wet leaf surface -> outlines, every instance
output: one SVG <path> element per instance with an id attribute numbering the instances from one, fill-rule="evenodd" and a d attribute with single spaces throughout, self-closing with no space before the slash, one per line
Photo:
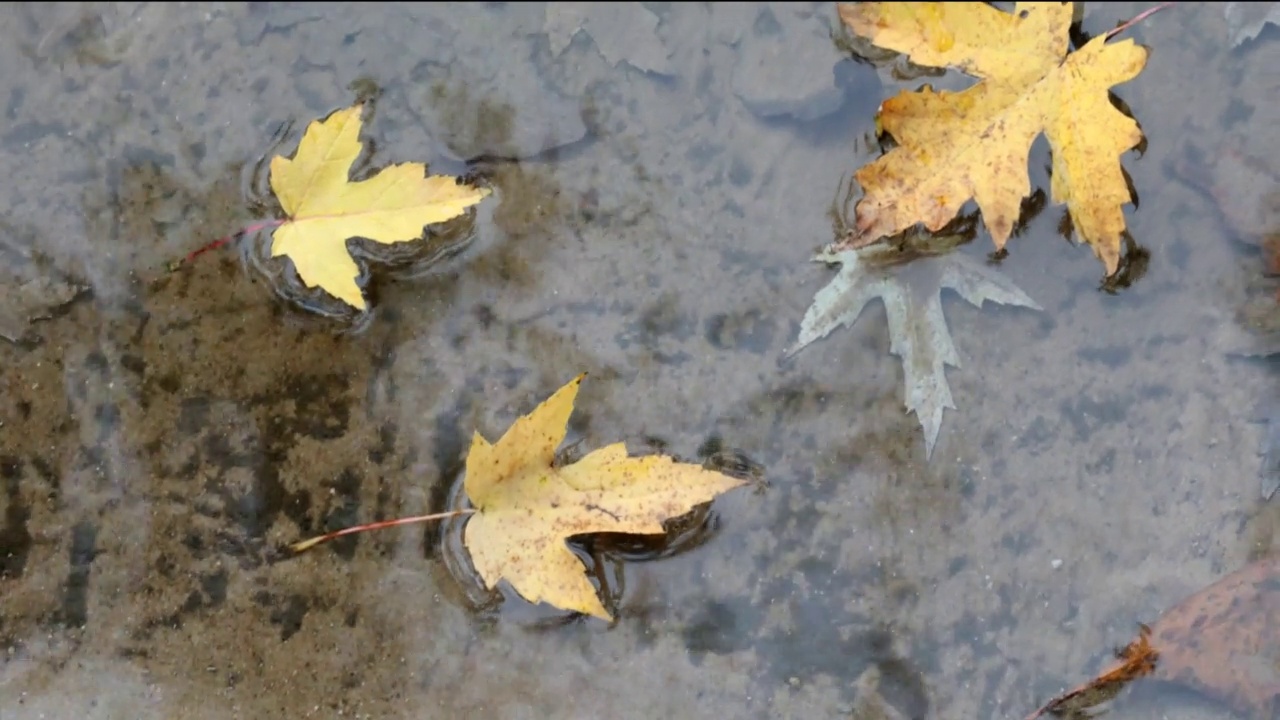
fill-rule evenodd
<path id="1" fill-rule="evenodd" d="M 1013 15 L 980 3 L 844 3 L 838 10 L 848 28 L 885 48 L 909 54 L 911 61 L 927 66 L 955 68 L 980 80 L 962 92 L 904 91 L 881 104 L 877 117 L 878 127 L 899 145 L 854 174 L 865 195 L 857 205 L 856 231 L 837 244 L 839 249 L 860 247 L 900 233 L 918 223 L 935 232 L 952 220 L 969 200 L 976 201 L 997 250 L 1003 249 L 1018 219 L 1022 202 L 1030 193 L 1027 169 L 1031 142 L 1043 132 L 1053 149 L 1052 200 L 1066 204 L 1079 239 L 1091 245 L 1110 276 L 1117 270 L 1126 225 L 1122 207 L 1133 200 L 1118 159 L 1144 138 L 1136 122 L 1111 104 L 1109 88 L 1136 78 L 1146 65 L 1147 51 L 1129 39 L 1112 42 L 1102 34 L 1070 53 L 1068 33 L 1073 11 L 1072 5 L 1024 4 Z"/>
<path id="2" fill-rule="evenodd" d="M 663 522 L 681 516 L 726 491 L 742 485 L 744 481 L 692 464 L 680 463 L 666 456 L 629 457 L 624 443 L 615 443 L 592 451 L 573 464 L 554 464 L 557 448 L 563 443 L 583 373 L 513 424 L 495 444 L 475 432 L 466 462 L 466 490 L 477 511 L 467 524 L 464 537 L 476 569 L 491 590 L 504 578 L 525 598 L 612 621 L 612 617 L 583 573 L 583 566 L 565 542 L 573 536 L 598 533 L 663 535 Z"/>
<path id="3" fill-rule="evenodd" d="M 302 281 L 309 287 L 318 286 L 360 311 L 367 307 L 357 280 L 362 272 L 347 247 L 348 240 L 356 237 L 387 244 L 413 241 L 423 234 L 423 227 L 458 218 L 492 192 L 444 175 L 428 175 L 424 163 L 410 162 L 394 164 L 359 182 L 350 180 L 350 167 L 365 150 L 359 140 L 364 106 L 358 104 L 309 125 L 293 158 L 278 156 L 271 161 L 271 185 L 289 219 L 273 231 L 272 255 L 290 257 Z"/>
<path id="4" fill-rule="evenodd" d="M 1280 554 L 1249 565 L 1191 596 L 1164 614 L 1152 627 L 1152 642 L 1160 656 L 1153 674 L 1154 678 L 1186 685 L 1222 701 L 1247 717 L 1263 720 L 1275 717 L 1280 702 Z"/>
<path id="5" fill-rule="evenodd" d="M 1280 554 L 1251 564 L 1189 597 L 1161 616 L 1151 627 L 1143 626 L 1139 637 L 1119 652 L 1116 661 L 1087 683 L 1052 700 L 1027 718 L 1032 720 L 1047 713 L 1072 718 L 1085 718 L 1085 710 L 1115 697 L 1125 685 L 1144 676 L 1188 687 L 1224 704 L 1250 720 L 1273 720 L 1280 712 Z"/>

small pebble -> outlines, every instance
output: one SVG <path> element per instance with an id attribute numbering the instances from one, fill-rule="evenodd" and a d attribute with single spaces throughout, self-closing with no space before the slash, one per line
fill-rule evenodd
<path id="1" fill-rule="evenodd" d="M 1051 561 L 1051 565 L 1052 569 L 1057 570 L 1061 568 L 1063 564 L 1063 560 L 1056 558 Z"/>

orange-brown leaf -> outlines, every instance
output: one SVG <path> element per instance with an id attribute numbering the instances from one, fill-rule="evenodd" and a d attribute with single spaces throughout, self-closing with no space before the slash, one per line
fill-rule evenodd
<path id="1" fill-rule="evenodd" d="M 1151 675 L 1158 665 L 1159 654 L 1150 643 L 1151 628 L 1141 624 L 1139 637 L 1117 653 L 1117 660 L 1091 680 L 1054 698 L 1029 716 L 1026 720 L 1034 720 L 1047 713 L 1058 715 L 1076 712 L 1095 706 L 1113 698 L 1130 682 L 1139 678 Z"/>
<path id="2" fill-rule="evenodd" d="M 1280 709 L 1280 554 L 1249 565 L 1191 596 L 1163 615 L 1152 627 L 1152 641 L 1162 657 L 1152 677 L 1185 685 L 1220 700 L 1246 716 L 1271 720 Z"/>
<path id="3" fill-rule="evenodd" d="M 1280 554 L 1246 566 L 1180 602 L 1149 628 L 1144 625 L 1138 638 L 1119 653 L 1119 659 L 1091 681 L 1057 697 L 1026 718 L 1032 720 L 1048 713 L 1076 712 L 1113 698 L 1131 680 L 1146 676 L 1190 687 L 1233 708 L 1240 715 L 1258 720 L 1271 720 L 1280 716 Z"/>

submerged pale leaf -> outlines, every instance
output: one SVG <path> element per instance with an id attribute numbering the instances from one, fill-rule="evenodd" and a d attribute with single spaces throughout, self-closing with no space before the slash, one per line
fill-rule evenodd
<path id="1" fill-rule="evenodd" d="M 943 314 L 940 292 L 948 287 L 979 308 L 984 301 L 1042 309 L 1006 276 L 955 252 L 935 257 L 920 257 L 906 264 L 873 268 L 862 259 L 875 249 L 824 251 L 813 258 L 817 262 L 842 264 L 840 272 L 816 295 L 802 322 L 797 344 L 790 350 L 791 355 L 842 326 L 852 326 L 868 303 L 878 297 L 885 305 L 893 354 L 901 357 L 905 380 L 904 403 L 909 412 L 915 412 L 923 427 L 927 457 L 931 456 L 939 432 L 945 408 L 956 408 L 945 375 L 945 365 L 961 366 Z"/>

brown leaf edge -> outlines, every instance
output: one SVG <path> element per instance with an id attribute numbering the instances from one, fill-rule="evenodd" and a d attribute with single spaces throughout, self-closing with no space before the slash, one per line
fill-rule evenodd
<path id="1" fill-rule="evenodd" d="M 1145 624 L 1140 624 L 1139 637 L 1117 652 L 1117 661 L 1088 682 L 1056 697 L 1028 716 L 1025 720 L 1035 720 L 1046 714 L 1074 716 L 1082 711 L 1113 699 L 1129 682 L 1153 674 L 1159 659 L 1159 653 L 1150 642 L 1151 628 Z"/>

